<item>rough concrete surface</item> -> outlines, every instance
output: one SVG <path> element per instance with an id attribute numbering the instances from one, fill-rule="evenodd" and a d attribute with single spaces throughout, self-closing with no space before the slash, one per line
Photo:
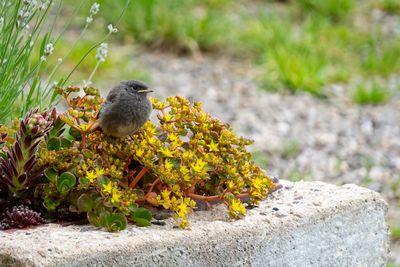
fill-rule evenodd
<path id="1" fill-rule="evenodd" d="M 146 228 L 131 227 L 119 233 L 108 233 L 90 226 L 70 226 L 64 227 L 52 224 L 37 228 L 12 232 L 0 232 L 0 266 L 230 266 L 384 266 L 388 252 L 388 230 L 384 218 L 388 206 L 376 192 L 353 185 L 345 185 L 340 187 L 320 182 L 303 182 L 291 183 L 284 181 L 284 188 L 271 196 L 256 208 L 247 211 L 247 216 L 243 219 L 235 221 L 227 221 L 222 206 L 215 207 L 212 211 L 195 212 L 191 217 L 191 230 L 173 229 L 174 223 L 171 218 L 165 226 L 153 226 Z"/>

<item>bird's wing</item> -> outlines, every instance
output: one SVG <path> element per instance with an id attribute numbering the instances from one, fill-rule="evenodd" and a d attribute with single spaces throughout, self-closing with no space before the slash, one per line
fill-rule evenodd
<path id="1" fill-rule="evenodd" d="M 114 89 L 110 90 L 109 94 L 107 95 L 106 102 L 110 104 L 115 102 L 120 94 L 121 94 L 121 89 L 119 88 L 112 88 Z"/>
<path id="2" fill-rule="evenodd" d="M 114 87 L 114 88 L 110 90 L 109 94 L 107 95 L 105 103 L 104 102 L 103 106 L 106 105 L 104 104 L 109 105 L 117 101 L 118 98 L 121 94 L 120 90 L 122 90 L 118 87 Z M 101 111 L 103 107 L 102 107 L 98 113 L 96 118 L 98 119 L 100 115 Z"/>

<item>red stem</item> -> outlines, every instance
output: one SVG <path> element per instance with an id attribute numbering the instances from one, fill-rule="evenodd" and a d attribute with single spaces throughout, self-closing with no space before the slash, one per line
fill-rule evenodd
<path id="1" fill-rule="evenodd" d="M 160 181 L 160 180 L 158 177 L 151 185 L 149 190 L 148 191 L 146 195 L 146 197 L 151 193 L 155 185 L 159 183 Z"/>
<path id="2" fill-rule="evenodd" d="M 148 170 L 146 167 L 143 167 L 134 179 L 129 186 L 130 188 L 134 188 L 136 185 Z"/>

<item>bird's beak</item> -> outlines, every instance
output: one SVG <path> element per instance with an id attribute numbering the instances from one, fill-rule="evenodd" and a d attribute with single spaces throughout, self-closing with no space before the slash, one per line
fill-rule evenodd
<path id="1" fill-rule="evenodd" d="M 150 89 L 142 89 L 144 90 L 139 90 L 136 92 L 141 93 L 149 93 L 154 91 Z"/>

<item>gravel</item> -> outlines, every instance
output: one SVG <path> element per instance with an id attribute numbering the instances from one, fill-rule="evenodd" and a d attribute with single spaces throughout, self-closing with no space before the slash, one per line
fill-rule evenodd
<path id="1" fill-rule="evenodd" d="M 222 59 L 203 58 L 197 59 L 174 57 L 170 55 L 151 53 L 140 53 L 134 57 L 151 75 L 151 87 L 155 89 L 157 97 L 165 98 L 170 95 L 182 95 L 194 101 L 201 101 L 205 110 L 231 125 L 239 135 L 255 140 L 251 148 L 257 161 L 266 168 L 268 174 L 291 180 L 321 180 L 336 184 L 353 183 L 367 187 L 381 193 L 389 203 L 389 221 L 393 223 L 400 220 L 400 210 L 394 206 L 396 193 L 400 196 L 400 186 L 394 186 L 400 178 L 400 101 L 398 90 L 387 104 L 379 106 L 362 106 L 352 103 L 350 94 L 340 85 L 333 86 L 328 90 L 332 94 L 326 99 L 318 99 L 307 94 L 286 94 L 261 91 L 255 79 L 257 72 L 254 66 Z M 393 92 L 400 82 L 393 79 Z M 391 260 L 400 263 L 400 255 L 396 261 L 394 253 Z"/>

